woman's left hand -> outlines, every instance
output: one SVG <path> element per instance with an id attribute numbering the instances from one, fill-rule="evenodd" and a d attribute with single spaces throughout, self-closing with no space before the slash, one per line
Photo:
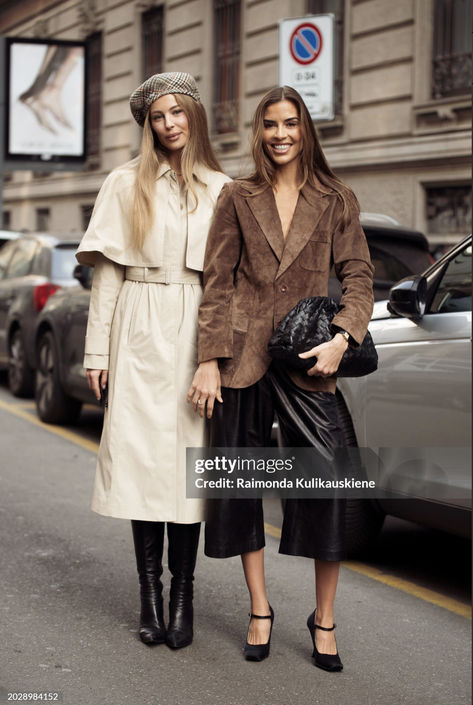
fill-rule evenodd
<path id="1" fill-rule="evenodd" d="M 308 351 L 299 354 L 299 357 L 306 359 L 312 357 L 317 357 L 317 363 L 307 371 L 307 375 L 312 376 L 317 376 L 328 377 L 334 375 L 338 369 L 339 365 L 344 353 L 348 347 L 348 343 L 342 335 L 337 333 L 332 340 L 321 344 Z"/>

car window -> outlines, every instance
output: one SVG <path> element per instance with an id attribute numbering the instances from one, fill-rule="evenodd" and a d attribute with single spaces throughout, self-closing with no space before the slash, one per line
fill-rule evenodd
<path id="1" fill-rule="evenodd" d="M 0 280 L 4 277 L 9 261 L 16 246 L 16 243 L 11 242 L 4 245 L 0 250 Z"/>
<path id="2" fill-rule="evenodd" d="M 33 240 L 29 240 L 25 241 L 16 242 L 17 247 L 8 265 L 5 277 L 9 279 L 24 276 L 30 273 L 31 265 L 37 245 L 37 243 Z"/>
<path id="3" fill-rule="evenodd" d="M 52 257 L 52 277 L 55 279 L 73 279 L 73 271 L 77 263 L 75 256 L 77 245 L 71 246 L 57 247 L 53 250 Z"/>
<path id="4" fill-rule="evenodd" d="M 375 279 L 392 282 L 397 281 L 411 274 L 412 272 L 406 265 L 391 253 L 383 251 L 371 245 L 370 248 L 370 254 L 373 265 L 375 269 L 374 276 Z"/>
<path id="5" fill-rule="evenodd" d="M 441 277 L 429 311 L 431 313 L 442 313 L 460 311 L 470 311 L 472 307 L 472 246 L 470 245 L 455 256 L 447 265 Z"/>

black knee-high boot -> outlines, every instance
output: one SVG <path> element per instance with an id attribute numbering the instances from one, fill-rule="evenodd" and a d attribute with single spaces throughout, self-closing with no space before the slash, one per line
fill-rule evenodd
<path id="1" fill-rule="evenodd" d="M 149 645 L 164 643 L 166 634 L 163 611 L 162 584 L 160 579 L 163 570 L 162 561 L 164 530 L 164 523 L 132 520 L 132 527 L 137 567 L 140 585 L 141 609 L 139 634 L 142 641 Z"/>
<path id="2" fill-rule="evenodd" d="M 193 638 L 193 587 L 194 573 L 200 530 L 200 523 L 190 524 L 183 524 L 167 523 L 168 537 L 168 561 L 169 569 L 172 575 L 171 583 L 169 608 L 170 612 L 168 628 L 166 634 L 166 644 L 170 647 L 175 649 L 184 647 L 190 644 Z"/>

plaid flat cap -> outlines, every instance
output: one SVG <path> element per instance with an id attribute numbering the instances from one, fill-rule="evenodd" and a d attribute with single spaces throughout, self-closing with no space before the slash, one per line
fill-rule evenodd
<path id="1" fill-rule="evenodd" d="M 152 103 L 160 97 L 167 94 L 185 94 L 190 96 L 199 103 L 200 101 L 200 95 L 195 80 L 190 74 L 182 72 L 169 72 L 154 75 L 149 78 L 134 91 L 130 97 L 130 106 L 133 116 L 139 125 L 143 126 L 145 121 L 146 115 Z"/>

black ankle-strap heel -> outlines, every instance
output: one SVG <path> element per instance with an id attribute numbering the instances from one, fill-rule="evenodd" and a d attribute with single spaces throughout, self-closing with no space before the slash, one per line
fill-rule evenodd
<path id="1" fill-rule="evenodd" d="M 323 631 L 334 631 L 336 624 L 329 628 L 315 624 L 315 609 L 309 616 L 307 620 L 307 625 L 311 635 L 313 646 L 313 657 L 315 666 L 327 671 L 340 671 L 344 668 L 337 650 L 337 654 L 329 654 L 321 653 L 317 650 L 315 638 L 315 630 L 319 629 Z"/>
<path id="2" fill-rule="evenodd" d="M 250 623 L 252 618 L 259 619 L 270 619 L 271 621 L 270 633 L 268 641 L 264 644 L 250 644 L 246 641 L 244 652 L 245 660 L 254 661 L 261 661 L 268 657 L 270 652 L 270 645 L 272 630 L 274 619 L 274 612 L 270 604 L 269 607 L 271 615 L 257 615 L 249 612 L 250 619 Z"/>

